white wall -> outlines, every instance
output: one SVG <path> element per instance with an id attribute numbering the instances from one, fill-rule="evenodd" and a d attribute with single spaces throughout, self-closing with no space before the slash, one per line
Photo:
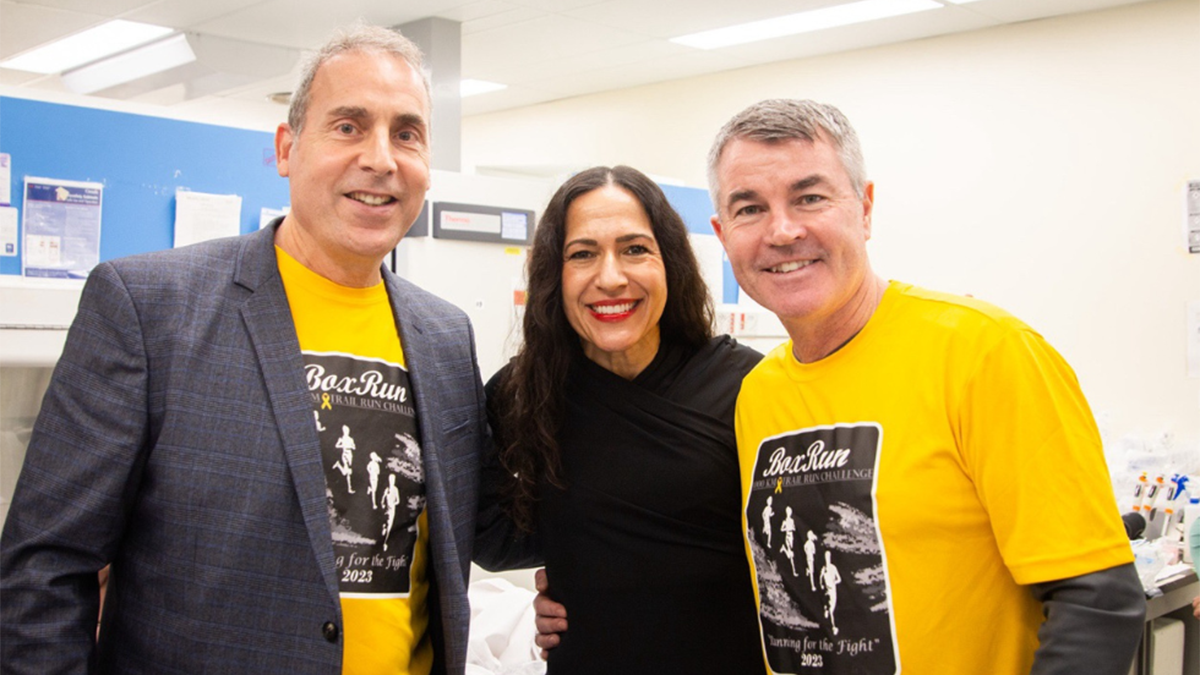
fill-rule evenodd
<path id="1" fill-rule="evenodd" d="M 1185 302 L 1200 301 L 1200 256 L 1185 253 L 1182 185 L 1200 173 L 1200 1 L 1167 0 L 641 87 L 468 118 L 464 122 L 464 167 L 576 166 L 623 163 L 703 187 L 704 158 L 714 133 L 731 115 L 756 100 L 772 97 L 811 98 L 839 105 L 860 131 L 870 175 L 877 182 L 872 260 L 879 274 L 951 292 L 969 293 L 1005 307 L 1041 331 L 1075 367 L 1107 439 L 1172 431 L 1176 448 L 1200 449 L 1200 380 L 1185 375 Z"/>
<path id="2" fill-rule="evenodd" d="M 514 304 L 514 291 L 524 291 L 525 246 L 443 239 L 429 237 L 405 238 L 397 248 L 397 273 L 467 312 L 475 332 L 477 357 L 484 382 L 513 356 L 520 343 L 520 319 L 523 310 Z M 474 176 L 434 170 L 427 200 L 532 210 L 538 217 L 556 186 L 547 180 Z"/>

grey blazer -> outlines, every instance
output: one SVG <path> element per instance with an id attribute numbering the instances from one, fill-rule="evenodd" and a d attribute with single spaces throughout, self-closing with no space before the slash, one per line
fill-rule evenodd
<path id="1" fill-rule="evenodd" d="M 33 433 L 0 544 L 0 669 L 5 673 L 237 673 L 338 674 L 342 665 L 342 622 L 320 452 L 295 329 L 275 260 L 272 226 L 251 235 L 102 263 L 91 274 Z M 462 311 L 384 270 L 386 284 L 398 323 L 416 404 L 425 467 L 431 555 L 430 625 L 435 649 L 435 673 L 464 673 L 469 618 L 466 590 L 475 529 L 480 450 L 489 437 L 471 327 Z M 98 606 L 96 571 L 111 561 L 112 574 L 98 646 L 94 641 Z"/>

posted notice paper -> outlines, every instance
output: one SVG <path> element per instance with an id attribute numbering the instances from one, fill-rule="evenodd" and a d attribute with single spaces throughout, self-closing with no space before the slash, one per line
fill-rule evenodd
<path id="1" fill-rule="evenodd" d="M 63 278 L 83 279 L 99 261 L 99 250 L 103 185 L 99 183 L 71 181 L 46 178 L 26 177 L 23 216 L 24 244 L 22 266 L 24 275 L 30 277 Z"/>
<path id="2" fill-rule="evenodd" d="M 220 195 L 189 191 L 181 189 L 176 191 L 176 210 L 174 230 L 174 247 L 180 247 L 212 239 L 239 235 L 241 218 L 240 214 L 242 198 L 240 195 Z"/>

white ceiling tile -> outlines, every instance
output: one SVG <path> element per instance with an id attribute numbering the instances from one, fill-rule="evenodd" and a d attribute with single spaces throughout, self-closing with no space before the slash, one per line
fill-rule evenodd
<path id="1" fill-rule="evenodd" d="M 674 54 L 689 54 L 695 51 L 690 49 L 662 41 L 649 40 L 614 48 L 514 67 L 499 68 L 482 65 L 477 75 L 473 65 L 464 64 L 464 76 L 516 85 L 528 84 L 555 77 L 586 77 L 587 73 L 628 64 L 642 64 L 645 68 L 653 70 L 658 60 Z"/>
<path id="2" fill-rule="evenodd" d="M 155 0 L 24 0 L 19 4 L 50 9 L 57 9 L 104 16 L 116 16 L 144 6 L 155 4 Z"/>
<path id="3" fill-rule="evenodd" d="M 358 19 L 377 25 L 392 26 L 430 17 L 470 3 L 466 0 L 422 0 L 415 2 L 391 2 L 383 0 L 267 0 L 232 13 L 198 24 L 196 30 L 234 38 L 296 48 L 314 48 L 326 40 L 335 28 L 349 25 Z"/>
<path id="4" fill-rule="evenodd" d="M 539 10 L 521 7 L 513 7 L 508 10 L 465 22 L 462 27 L 462 36 L 471 35 L 524 22 L 542 17 L 547 14 Z"/>
<path id="5" fill-rule="evenodd" d="M 207 0 L 200 2 L 193 0 L 161 0 L 133 11 L 123 18 L 159 25 L 171 26 L 181 30 L 195 30 L 197 26 L 209 21 L 244 10 L 256 4 L 261 4 L 265 0 Z"/>
<path id="6" fill-rule="evenodd" d="M 498 67 L 520 67 L 623 46 L 644 41 L 644 37 L 630 32 L 606 27 L 567 17 L 548 15 L 540 18 L 498 29 L 463 36 L 463 64 L 491 63 Z"/>
<path id="7" fill-rule="evenodd" d="M 520 6 L 547 12 L 562 12 L 598 4 L 602 4 L 606 0 L 508 0 L 511 2 Z"/>
<path id="8" fill-rule="evenodd" d="M 628 29 L 663 38 L 667 38 L 749 22 L 783 16 L 803 11 L 841 3 L 847 0 L 759 0 L 736 2 L 725 0 L 660 0 L 654 3 L 641 0 L 609 0 L 605 2 L 566 12 L 570 16 L 611 26 L 623 26 Z"/>
<path id="9" fill-rule="evenodd" d="M 520 9 L 517 5 L 501 0 L 478 0 L 441 12 L 439 16 L 464 23 L 481 19 Z"/>
<path id="10" fill-rule="evenodd" d="M 0 58 L 5 58 L 54 40 L 80 31 L 103 22 L 106 16 L 5 1 L 0 3 L 0 12 L 3 16 L 0 22 Z"/>
<path id="11" fill-rule="evenodd" d="M 1149 1 L 1150 0 L 1039 0 L 1039 2 L 1018 2 L 1011 0 L 982 0 L 960 7 L 960 9 L 978 13 L 998 20 L 1005 23 L 1033 20 L 1064 14 L 1097 10 Z"/>
<path id="12" fill-rule="evenodd" d="M 644 76 L 645 70 L 623 66 L 598 71 L 594 71 L 578 76 L 567 75 L 544 79 L 532 84 L 539 88 L 560 94 L 561 98 L 571 97 L 632 86 L 645 83 L 641 81 L 632 81 L 626 78 L 630 72 L 636 72 Z"/>
<path id="13" fill-rule="evenodd" d="M 463 115 L 474 115 L 582 95 L 740 68 L 750 65 L 727 55 L 694 51 L 659 57 L 649 69 L 640 63 L 613 64 L 593 70 L 569 73 L 549 74 L 512 87 L 508 98 L 485 96 L 474 97 L 463 100 Z"/>
<path id="14" fill-rule="evenodd" d="M 550 77 L 528 84 L 534 87 L 576 95 L 629 87 L 745 67 L 750 64 L 727 55 L 707 52 L 678 54 L 657 59 L 652 69 L 640 64 L 623 64 L 576 75 Z"/>
<path id="15" fill-rule="evenodd" d="M 389 6 L 384 0 L 372 0 L 370 4 L 379 4 L 388 9 L 391 14 L 403 14 L 403 18 L 399 20 L 394 20 L 384 25 L 391 25 L 418 20 L 426 18 L 437 17 L 456 20 L 453 15 L 483 11 L 494 12 L 487 8 L 471 7 L 480 3 L 473 0 L 420 0 L 416 2 L 396 2 Z"/>

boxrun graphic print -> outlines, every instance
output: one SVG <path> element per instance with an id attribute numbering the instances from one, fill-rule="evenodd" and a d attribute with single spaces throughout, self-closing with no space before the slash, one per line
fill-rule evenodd
<path id="1" fill-rule="evenodd" d="M 418 532 L 418 518 L 425 506 L 423 463 L 407 372 L 397 364 L 342 354 L 305 352 L 305 374 L 310 390 L 326 476 L 326 493 L 338 576 L 342 596 L 401 597 L 411 592 L 411 569 Z"/>
<path id="2" fill-rule="evenodd" d="M 765 439 L 758 447 L 746 509 L 747 535 L 759 591 L 761 627 L 769 665 L 774 673 L 885 674 L 898 672 L 894 630 L 891 616 L 884 555 L 876 521 L 874 493 L 882 431 L 878 424 L 866 423 L 804 429 Z"/>

